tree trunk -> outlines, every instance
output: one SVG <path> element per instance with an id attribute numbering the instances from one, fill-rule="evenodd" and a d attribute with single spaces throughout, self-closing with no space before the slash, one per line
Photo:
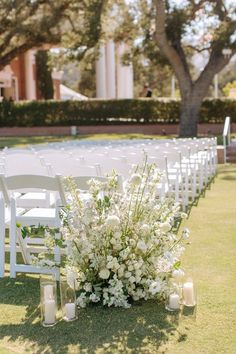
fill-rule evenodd
<path id="1" fill-rule="evenodd" d="M 196 88 L 191 90 L 192 92 L 189 93 L 183 97 L 182 98 L 181 106 L 180 123 L 179 136 L 182 137 L 196 137 L 197 135 L 197 127 L 199 118 L 199 114 L 203 98 L 204 97 L 199 91 L 198 89 L 196 93 Z"/>

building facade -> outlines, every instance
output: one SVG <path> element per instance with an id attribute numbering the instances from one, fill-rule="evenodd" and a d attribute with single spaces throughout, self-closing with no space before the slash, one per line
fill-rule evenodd
<path id="1" fill-rule="evenodd" d="M 100 46 L 99 56 L 96 62 L 96 94 L 97 98 L 107 99 L 124 98 L 133 98 L 133 68 L 132 63 L 124 64 L 123 62 L 123 58 L 125 54 L 129 53 L 129 48 L 127 44 L 123 43 L 115 43 L 111 40 Z"/>
<path id="2" fill-rule="evenodd" d="M 13 59 L 10 64 L 5 67 L 0 73 L 0 95 L 1 99 L 14 100 L 14 101 L 25 100 L 36 100 L 42 98 L 38 89 L 37 81 L 36 68 L 36 62 L 35 55 L 38 50 L 32 49 L 24 53 Z M 52 75 L 54 91 L 54 99 L 60 99 L 60 86 L 62 75 L 62 73 L 60 72 L 53 71 Z"/>
<path id="3" fill-rule="evenodd" d="M 102 99 L 133 98 L 133 70 L 132 63 L 124 64 L 123 61 L 124 54 L 129 53 L 129 47 L 124 43 L 115 43 L 111 40 L 100 46 L 100 50 L 98 58 L 96 62 L 96 97 Z M 37 79 L 36 60 L 35 55 L 38 51 L 35 49 L 31 49 L 12 60 L 10 64 L 5 67 L 0 73 L 0 99 L 4 99 L 17 101 L 22 100 L 35 100 L 42 99 L 40 92 L 38 88 Z M 62 71 L 53 70 L 52 75 L 54 94 L 54 99 L 60 100 L 61 98 L 60 86 L 63 73 Z"/>

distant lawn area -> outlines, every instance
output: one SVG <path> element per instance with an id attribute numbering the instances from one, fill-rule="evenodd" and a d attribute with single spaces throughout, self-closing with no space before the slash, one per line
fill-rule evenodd
<path id="1" fill-rule="evenodd" d="M 210 190 L 206 191 L 205 197 L 201 197 L 197 206 L 193 207 L 189 217 L 182 226 L 188 227 L 191 231 L 190 243 L 187 247 L 183 260 L 183 266 L 187 275 L 192 277 L 198 289 L 198 307 L 196 320 L 189 317 L 174 318 L 165 310 L 163 305 L 152 301 L 134 304 L 130 309 L 104 308 L 98 305 L 79 310 L 79 318 L 76 322 L 68 323 L 61 321 L 53 328 L 44 328 L 40 325 L 39 310 L 39 281 L 37 276 L 18 275 L 15 280 L 11 280 L 8 276 L 0 280 L 0 354 L 30 353 L 68 353 L 72 354 L 82 353 L 111 354 L 115 353 L 150 354 L 160 353 L 175 354 L 236 354 L 236 209 L 236 165 L 219 166 L 218 175 Z"/>
<path id="2" fill-rule="evenodd" d="M 27 145 L 40 144 L 44 144 L 72 140 L 107 140 L 130 139 L 170 139 L 176 136 L 173 135 L 167 136 L 154 135 L 134 134 L 91 134 L 93 135 L 88 135 L 66 136 L 43 136 L 21 137 L 0 137 L 0 149 L 7 147 L 19 147 L 17 148 L 26 147 Z"/>

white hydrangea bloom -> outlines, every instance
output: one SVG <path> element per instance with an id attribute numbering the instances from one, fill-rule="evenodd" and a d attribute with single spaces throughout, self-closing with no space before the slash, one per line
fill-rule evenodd
<path id="1" fill-rule="evenodd" d="M 106 268 L 102 269 L 99 273 L 99 277 L 102 279 L 108 279 L 110 275 L 110 271 L 107 269 Z"/>
<path id="2" fill-rule="evenodd" d="M 139 242 L 138 240 L 137 247 L 137 248 L 143 252 L 146 252 L 147 248 L 147 246 L 145 242 L 141 240 Z"/>
<path id="3" fill-rule="evenodd" d="M 171 230 L 171 226 L 169 222 L 164 222 L 160 224 L 160 226 L 161 232 L 165 233 L 170 231 Z"/>
<path id="4" fill-rule="evenodd" d="M 119 217 L 115 215 L 110 215 L 112 216 L 108 216 L 108 218 L 106 220 L 106 225 L 109 227 L 114 228 L 120 225 L 120 221 Z"/>
<path id="5" fill-rule="evenodd" d="M 160 281 L 155 281 L 151 283 L 149 287 L 149 291 L 152 295 L 156 295 L 157 293 L 161 291 L 161 285 L 162 285 Z"/>
<path id="6" fill-rule="evenodd" d="M 142 176 L 139 174 L 135 173 L 131 176 L 130 181 L 131 185 L 137 186 L 140 185 L 140 184 L 142 180 Z"/>

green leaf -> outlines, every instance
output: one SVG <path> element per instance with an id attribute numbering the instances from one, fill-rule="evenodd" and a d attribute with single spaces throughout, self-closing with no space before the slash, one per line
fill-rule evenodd
<path id="1" fill-rule="evenodd" d="M 181 262 L 179 261 L 177 261 L 173 266 L 174 269 L 179 269 L 181 265 Z"/>

